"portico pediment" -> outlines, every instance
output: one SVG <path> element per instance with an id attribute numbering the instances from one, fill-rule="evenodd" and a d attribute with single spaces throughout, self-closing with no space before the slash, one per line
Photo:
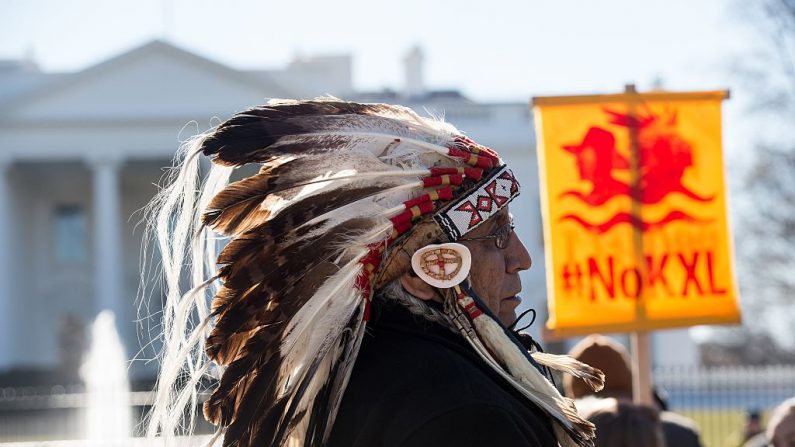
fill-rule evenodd
<path id="1" fill-rule="evenodd" d="M 212 116 L 225 116 L 271 97 L 292 97 L 291 93 L 275 83 L 261 78 L 254 78 L 243 72 L 232 69 L 160 41 L 154 41 L 109 60 L 70 75 L 36 91 L 16 97 L 10 102 L 0 105 L 0 123 L 84 124 L 108 122 L 175 120 L 181 121 L 194 119 L 206 122 Z"/>

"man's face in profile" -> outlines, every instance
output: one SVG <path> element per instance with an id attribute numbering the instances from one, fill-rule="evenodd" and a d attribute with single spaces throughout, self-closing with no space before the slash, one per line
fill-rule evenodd
<path id="1" fill-rule="evenodd" d="M 522 289 L 519 272 L 530 268 L 532 261 L 527 250 L 515 232 L 508 230 L 504 248 L 499 248 L 495 242 L 495 238 L 471 241 L 467 239 L 495 236 L 495 232 L 506 231 L 506 226 L 511 224 L 511 216 L 507 207 L 467 234 L 460 242 L 468 247 L 472 256 L 472 264 L 470 272 L 470 278 L 472 286 L 477 294 L 498 317 L 503 324 L 508 325 L 512 324 L 516 317 L 515 311 L 522 299 L 518 296 Z"/>

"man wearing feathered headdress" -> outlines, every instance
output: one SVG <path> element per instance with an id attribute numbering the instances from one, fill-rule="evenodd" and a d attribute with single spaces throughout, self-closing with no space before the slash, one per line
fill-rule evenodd
<path id="1" fill-rule="evenodd" d="M 163 322 L 166 344 L 156 400 L 149 423 L 149 434 L 171 435 L 184 424 L 184 409 L 198 403 L 197 387 L 208 374 L 218 380 L 204 405 L 204 416 L 217 427 L 224 446 L 481 446 L 592 446 L 594 426 L 579 417 L 572 401 L 561 396 L 545 374 L 547 366 L 575 374 L 598 389 L 604 379 L 599 371 L 566 357 L 544 354 L 529 337 L 510 331 L 521 288 L 518 273 L 530 267 L 530 256 L 514 232 L 508 204 L 518 196 L 521 185 L 496 152 L 472 141 L 450 125 L 421 117 L 406 108 L 381 104 L 360 104 L 326 98 L 309 101 L 277 101 L 242 112 L 183 147 L 183 163 L 156 202 L 155 224 L 163 255 L 168 294 Z M 230 183 L 236 168 L 250 164 L 259 165 L 258 173 Z M 201 185 L 198 179 L 200 155 L 209 157 L 214 164 Z M 193 287 L 183 292 L 185 265 L 190 265 Z M 227 242 L 217 254 L 217 234 Z"/>

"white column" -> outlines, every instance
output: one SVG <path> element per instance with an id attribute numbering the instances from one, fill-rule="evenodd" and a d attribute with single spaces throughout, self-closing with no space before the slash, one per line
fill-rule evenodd
<path id="1" fill-rule="evenodd" d="M 10 183 L 8 174 L 11 161 L 0 158 L 0 370 L 12 366 L 14 359 L 14 341 L 16 336 L 14 332 L 15 326 L 14 321 L 21 316 L 15 314 L 14 296 L 13 291 L 11 254 L 13 250 L 11 246 L 12 239 L 11 216 L 13 215 Z"/>
<path id="2" fill-rule="evenodd" d="M 98 311 L 106 309 L 112 310 L 116 315 L 116 320 L 121 324 L 126 321 L 122 276 L 122 259 L 121 252 L 122 248 L 121 231 L 122 226 L 119 170 L 121 166 L 121 160 L 111 157 L 91 159 L 90 163 L 93 173 L 93 223 L 94 233 L 93 242 L 94 264 L 94 283 L 95 303 Z"/>

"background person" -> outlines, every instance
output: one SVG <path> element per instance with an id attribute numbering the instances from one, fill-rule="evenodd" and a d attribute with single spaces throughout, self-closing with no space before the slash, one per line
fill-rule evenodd
<path id="1" fill-rule="evenodd" d="M 587 398 L 579 402 L 578 407 L 582 415 L 596 425 L 595 447 L 663 447 L 667 445 L 664 438 L 658 409 L 652 407 L 634 404 L 630 402 L 613 398 Z M 681 444 L 669 444 L 673 447 Z"/>
<path id="2" fill-rule="evenodd" d="M 633 397 L 632 386 L 632 375 L 629 355 L 624 347 L 612 339 L 598 334 L 593 334 L 582 340 L 569 351 L 569 355 L 578 360 L 601 370 L 605 375 L 605 387 L 600 391 L 596 392 L 588 388 L 585 382 L 570 376 L 564 376 L 563 381 L 565 394 L 569 397 L 576 399 L 581 399 L 591 396 L 598 398 L 613 398 L 621 402 L 632 402 Z M 681 415 L 668 411 L 660 411 L 659 418 L 667 446 L 698 447 L 702 446 L 697 426 L 694 421 Z M 663 410 L 665 405 L 659 405 L 658 410 Z"/>
<path id="3" fill-rule="evenodd" d="M 795 396 L 783 402 L 774 409 L 772 413 L 765 432 L 769 443 L 774 447 L 795 447 Z"/>

